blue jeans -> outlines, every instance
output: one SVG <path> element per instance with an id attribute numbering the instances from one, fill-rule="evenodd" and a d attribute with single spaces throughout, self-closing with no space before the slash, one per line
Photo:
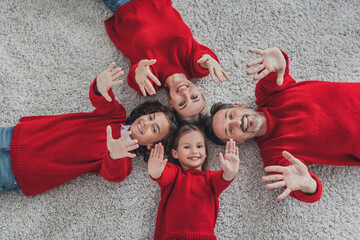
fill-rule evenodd
<path id="1" fill-rule="evenodd" d="M 104 4 L 114 13 L 115 13 L 116 9 L 121 6 L 125 4 L 126 3 L 130 2 L 132 0 L 103 0 Z"/>
<path id="2" fill-rule="evenodd" d="M 13 129 L 12 127 L 1 127 L 0 130 L 0 193 L 6 191 L 20 189 L 20 187 L 16 180 L 11 167 L 10 149 L 10 145 L 12 137 Z"/>

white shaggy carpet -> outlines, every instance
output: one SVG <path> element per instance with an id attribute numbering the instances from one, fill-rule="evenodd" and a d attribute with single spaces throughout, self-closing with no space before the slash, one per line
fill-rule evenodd
<path id="1" fill-rule="evenodd" d="M 282 48 L 290 56 L 290 72 L 296 81 L 311 80 L 325 80 L 339 82 L 360 82 L 360 2 L 356 0 L 305 0 L 301 1 L 285 0 L 242 1 L 238 0 L 174 0 L 173 4 L 192 30 L 196 40 L 214 50 L 233 81 L 222 84 L 213 83 L 209 77 L 196 81 L 196 85 L 203 90 L 210 105 L 216 101 L 237 102 L 254 107 L 254 82 L 245 73 L 245 63 L 256 58 L 246 51 L 251 47 L 266 48 L 274 46 Z M 21 116 L 67 113 L 92 110 L 88 97 L 89 85 L 97 74 L 106 68 L 110 62 L 114 61 L 127 72 L 129 68 L 129 61 L 115 47 L 106 34 L 103 21 L 113 14 L 99 0 L 0 0 L 0 126 L 14 126 Z M 160 194 L 159 187 L 148 176 L 146 164 L 139 158 L 133 159 L 134 171 L 123 183 L 110 183 L 98 176 L 86 174 L 62 186 L 33 197 L 26 197 L 19 191 L 0 194 L 0 239 L 152 239 Z M 236 181 L 220 196 L 220 211 L 215 231 L 219 239 L 360 239 L 360 169 L 355 167 L 312 166 L 311 170 L 322 180 L 324 187 L 322 199 L 314 204 L 307 204 L 288 198 L 281 202 L 274 200 L 281 190 L 266 190 L 261 180 L 264 173 L 261 159 L 255 141 L 249 141 L 240 147 L 240 169 Z M 145 98 L 137 94 L 128 85 L 124 84 L 114 90 L 117 98 L 129 112 L 137 105 L 147 100 L 166 100 L 165 90 L 160 90 L 156 96 Z M 224 148 L 210 144 L 210 166 L 213 170 L 221 168 L 216 155 Z"/>

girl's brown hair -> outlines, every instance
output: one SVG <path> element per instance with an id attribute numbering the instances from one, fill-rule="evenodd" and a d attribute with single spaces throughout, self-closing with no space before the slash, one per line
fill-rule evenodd
<path id="1" fill-rule="evenodd" d="M 180 140 L 184 135 L 193 131 L 197 131 L 200 132 L 204 139 L 206 155 L 207 156 L 208 155 L 208 151 L 206 142 L 206 138 L 204 132 L 201 127 L 194 125 L 184 124 L 186 125 L 182 125 L 178 130 L 175 136 L 171 149 L 177 150 L 178 149 L 178 145 Z M 170 152 L 168 155 L 171 162 L 181 167 L 179 160 L 174 158 Z M 206 171 L 208 167 L 208 161 L 206 156 L 203 164 L 202 167 L 202 171 Z"/>

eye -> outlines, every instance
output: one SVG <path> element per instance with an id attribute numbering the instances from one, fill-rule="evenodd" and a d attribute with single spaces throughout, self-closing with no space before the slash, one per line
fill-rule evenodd
<path id="1" fill-rule="evenodd" d="M 153 119 L 152 115 L 149 115 L 149 120 L 151 121 Z"/>
<path id="2" fill-rule="evenodd" d="M 229 133 L 232 134 L 233 130 L 233 128 L 231 126 L 229 129 Z"/>
<path id="3" fill-rule="evenodd" d="M 201 145 L 198 145 L 197 148 L 203 148 L 205 146 Z"/>
<path id="4" fill-rule="evenodd" d="M 179 104 L 180 107 L 184 105 L 186 103 L 184 101 Z"/>
<path id="5" fill-rule="evenodd" d="M 198 98 L 198 96 L 196 95 L 194 96 L 193 96 L 190 98 L 194 100 Z"/>
<path id="6" fill-rule="evenodd" d="M 155 133 L 156 133 L 156 128 L 154 127 L 152 127 L 152 132 Z"/>
<path id="7" fill-rule="evenodd" d="M 190 147 L 188 146 L 184 146 L 184 149 L 190 149 Z"/>
<path id="8" fill-rule="evenodd" d="M 230 120 L 233 119 L 233 116 L 231 112 L 229 115 L 229 118 Z"/>

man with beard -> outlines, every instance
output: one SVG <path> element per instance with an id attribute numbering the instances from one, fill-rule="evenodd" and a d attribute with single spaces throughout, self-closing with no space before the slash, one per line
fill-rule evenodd
<path id="1" fill-rule="evenodd" d="M 308 202 L 315 202 L 320 199 L 322 191 L 322 185 L 319 179 L 308 170 L 307 166 L 314 163 L 321 164 L 349 166 L 360 166 L 360 149 L 357 145 L 360 140 L 360 108 L 360 83 L 339 83 L 320 81 L 305 81 L 297 83 L 289 74 L 289 60 L 287 55 L 278 48 L 271 48 L 266 50 L 254 49 L 248 50 L 261 56 L 261 57 L 247 64 L 247 68 L 254 67 L 246 73 L 250 75 L 255 74 L 254 80 L 260 80 L 257 84 L 255 93 L 258 109 L 255 111 L 239 104 L 228 104 L 220 103 L 214 104 L 211 110 L 211 117 L 205 120 L 206 135 L 217 144 L 222 144 L 229 139 L 233 139 L 240 144 L 248 139 L 255 138 L 260 150 L 260 154 L 263 160 L 266 172 L 272 173 L 262 178 L 263 182 L 274 181 L 265 186 L 269 189 L 285 187 L 283 193 L 278 196 L 276 200 L 282 200 L 288 195 L 301 201 Z"/>

